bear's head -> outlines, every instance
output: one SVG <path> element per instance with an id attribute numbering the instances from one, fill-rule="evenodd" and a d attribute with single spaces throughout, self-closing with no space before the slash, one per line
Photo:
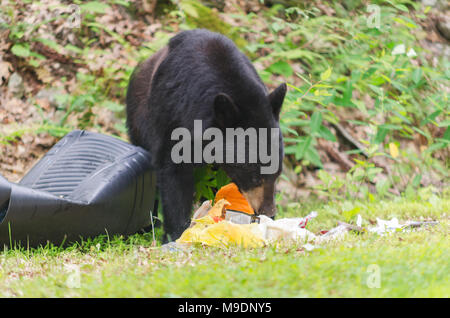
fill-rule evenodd
<path id="1" fill-rule="evenodd" d="M 236 185 L 252 207 L 257 215 L 265 215 L 269 217 L 274 217 L 276 213 L 275 202 L 275 182 L 282 170 L 282 164 L 284 155 L 282 134 L 279 125 L 279 115 L 287 89 L 286 84 L 282 84 L 269 94 L 255 94 L 250 98 L 244 99 L 234 98 L 225 93 L 220 93 L 214 98 L 215 123 L 224 133 L 224 162 L 217 165 L 223 169 Z"/>

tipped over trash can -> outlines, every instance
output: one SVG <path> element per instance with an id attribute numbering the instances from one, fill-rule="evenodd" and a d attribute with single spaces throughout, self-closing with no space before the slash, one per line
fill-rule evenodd
<path id="1" fill-rule="evenodd" d="M 126 235 L 134 234 L 151 223 L 151 215 L 154 206 L 156 187 L 156 177 L 151 169 L 150 156 L 145 150 L 110 136 L 78 130 L 70 133 L 61 140 L 30 170 L 18 184 L 12 183 L 0 176 L 0 247 L 20 244 L 22 247 L 44 245 L 48 242 L 55 244 L 70 243 L 102 234 L 113 235 L 117 234 Z"/>

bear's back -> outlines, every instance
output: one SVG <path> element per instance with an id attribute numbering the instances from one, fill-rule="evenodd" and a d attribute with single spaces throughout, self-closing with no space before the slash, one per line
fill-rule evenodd
<path id="1" fill-rule="evenodd" d="M 173 106 L 184 111 L 196 113 L 202 118 L 209 117 L 210 114 L 198 114 L 200 112 L 209 112 L 211 108 L 205 108 L 206 105 L 212 106 L 213 98 L 220 93 L 225 93 L 232 97 L 237 104 L 242 106 L 259 104 L 267 95 L 267 90 L 250 61 L 236 46 L 231 40 L 221 34 L 201 29 L 196 29 L 179 33 L 168 42 L 168 55 L 155 74 L 153 83 L 156 94 L 151 97 L 150 101 L 158 101 L 163 99 L 178 104 Z M 201 103 L 203 107 L 199 108 Z"/>
<path id="2" fill-rule="evenodd" d="M 202 29 L 194 29 L 196 30 L 185 31 L 178 34 L 169 41 L 169 51 L 174 55 L 181 57 L 182 61 L 190 66 L 199 68 L 223 81 L 231 80 L 238 81 L 242 80 L 241 86 L 252 83 L 265 90 L 265 87 L 248 58 L 237 48 L 233 41 L 221 34 Z"/>
<path id="3" fill-rule="evenodd" d="M 203 129 L 211 127 L 215 119 L 213 106 L 215 97 L 220 93 L 224 93 L 230 96 L 240 109 L 245 126 L 262 127 L 261 121 L 269 124 L 273 119 L 268 105 L 267 90 L 250 61 L 235 45 L 232 41 L 220 34 L 200 29 L 180 32 L 169 41 L 167 54 L 152 77 L 145 81 L 151 85 L 150 96 L 146 99 L 145 112 L 141 112 L 142 117 L 136 119 L 140 122 L 139 129 L 146 136 L 141 144 L 154 155 L 156 162 L 170 154 L 171 144 L 170 137 L 173 130 L 178 127 L 185 127 L 192 132 L 194 120 L 202 120 Z M 262 119 L 257 122 L 255 118 L 267 118 L 267 120 Z"/>

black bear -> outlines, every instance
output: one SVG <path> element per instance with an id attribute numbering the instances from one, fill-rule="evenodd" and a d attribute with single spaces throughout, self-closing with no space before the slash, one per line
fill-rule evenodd
<path id="1" fill-rule="evenodd" d="M 194 189 L 193 169 L 195 165 L 205 164 L 205 161 L 175 162 L 172 156 L 172 150 L 176 142 L 173 138 L 173 131 L 178 128 L 183 128 L 194 135 L 195 120 L 201 120 L 202 132 L 209 128 L 218 129 L 225 134 L 228 128 L 275 129 L 278 148 L 271 151 L 278 156 L 279 164 L 273 172 L 261 174 L 261 168 L 267 161 L 238 162 L 231 160 L 219 160 L 214 164 L 224 170 L 248 200 L 256 214 L 264 214 L 271 217 L 275 216 L 274 191 L 275 180 L 281 172 L 283 153 L 282 135 L 279 129 L 279 114 L 286 92 L 286 84 L 282 84 L 273 91 L 269 93 L 250 61 L 228 38 L 220 34 L 201 29 L 182 32 L 171 38 L 168 45 L 137 66 L 130 79 L 126 98 L 127 108 L 127 125 L 131 142 L 148 150 L 157 173 L 158 186 L 162 202 L 164 230 L 171 240 L 177 239 L 188 226 L 192 209 Z M 245 138 L 246 146 L 249 146 L 249 138 Z M 225 148 L 223 156 L 231 150 Z M 259 146 L 264 145 L 264 141 L 259 141 Z M 271 146 L 269 141 L 263 148 Z M 240 154 L 236 150 L 233 158 Z M 205 148 L 204 140 L 200 147 Z M 247 152 L 246 158 L 252 155 Z"/>

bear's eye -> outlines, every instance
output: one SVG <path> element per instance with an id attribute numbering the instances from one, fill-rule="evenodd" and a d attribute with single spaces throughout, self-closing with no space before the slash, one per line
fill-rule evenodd
<path id="1" fill-rule="evenodd" d="M 261 178 L 258 178 L 260 177 L 253 175 L 255 176 L 252 176 L 251 180 L 253 185 L 258 186 L 262 184 L 262 182 Z"/>

